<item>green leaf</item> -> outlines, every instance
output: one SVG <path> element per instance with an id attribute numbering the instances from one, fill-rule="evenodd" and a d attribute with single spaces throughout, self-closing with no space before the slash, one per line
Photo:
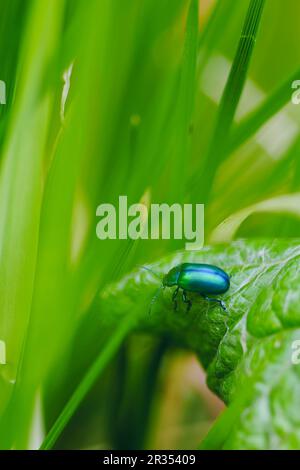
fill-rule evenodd
<path id="1" fill-rule="evenodd" d="M 148 315 L 149 301 L 161 283 L 151 273 L 140 270 L 128 276 L 119 283 L 107 289 L 99 298 L 95 308 L 107 312 L 111 328 L 138 305 L 140 309 L 139 330 L 158 335 L 168 335 L 173 344 L 195 351 L 208 373 L 208 385 L 228 404 L 233 404 L 224 415 L 223 437 L 210 442 L 209 447 L 240 448 L 290 448 L 300 445 L 300 435 L 299 431 L 300 415 L 297 398 L 300 392 L 300 368 L 291 363 L 293 341 L 300 338 L 300 297 L 299 288 L 300 276 L 298 268 L 300 253 L 300 240 L 277 240 L 273 241 L 237 241 L 227 246 L 221 245 L 205 249 L 199 253 L 177 253 L 151 266 L 155 272 L 164 274 L 173 266 L 185 262 L 207 262 L 220 266 L 231 275 L 231 288 L 223 297 L 228 309 L 228 314 L 215 305 L 210 305 L 197 295 L 189 295 L 193 302 L 192 310 L 186 315 L 185 305 L 181 302 L 178 312 L 174 313 L 171 297 L 172 289 L 164 289 L 153 307 L 151 315 Z M 222 429 L 222 423 L 217 425 Z"/>

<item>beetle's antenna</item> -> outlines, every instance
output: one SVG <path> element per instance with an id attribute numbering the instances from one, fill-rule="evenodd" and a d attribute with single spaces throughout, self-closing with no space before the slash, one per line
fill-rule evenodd
<path id="1" fill-rule="evenodd" d="M 162 290 L 166 287 L 162 285 L 156 290 L 155 294 L 152 299 L 150 303 L 149 310 L 148 314 L 150 315 L 152 310 L 152 308 L 157 299 L 158 298 L 161 291 Z"/>
<path id="2" fill-rule="evenodd" d="M 141 265 L 139 265 L 139 267 L 151 273 L 161 281 L 162 281 L 162 276 L 155 272 L 149 268 L 145 266 Z"/>
<path id="3" fill-rule="evenodd" d="M 151 314 L 152 308 L 154 304 L 159 296 L 160 292 L 166 287 L 162 284 L 156 291 L 150 303 L 149 310 L 149 315 Z M 145 266 L 141 265 L 139 265 L 139 267 L 151 273 L 152 274 L 161 281 L 163 280 L 163 276 L 161 275 L 160 275 L 151 269 Z"/>

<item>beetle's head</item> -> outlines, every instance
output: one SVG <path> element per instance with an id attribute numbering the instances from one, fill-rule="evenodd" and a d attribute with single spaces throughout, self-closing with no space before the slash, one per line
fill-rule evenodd
<path id="1" fill-rule="evenodd" d="M 173 268 L 164 276 L 163 281 L 163 286 L 166 287 L 171 287 L 177 285 L 180 272 L 180 266 L 177 266 Z"/>

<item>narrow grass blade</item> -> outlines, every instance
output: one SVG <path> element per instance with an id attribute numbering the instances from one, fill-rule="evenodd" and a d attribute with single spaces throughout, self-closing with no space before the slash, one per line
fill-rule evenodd
<path id="1" fill-rule="evenodd" d="M 64 7 L 64 1 L 57 0 L 46 4 L 36 1 L 31 3 L 18 65 L 19 75 L 17 89 L 4 144 L 0 180 L 0 270 L 1 285 L 0 290 L 0 324 L 1 338 L 6 344 L 8 359 L 6 369 L 1 371 L 0 409 L 3 410 L 12 391 L 15 382 L 30 313 L 35 273 L 38 239 L 40 210 L 42 197 L 44 164 L 48 131 L 47 125 L 51 115 L 53 104 L 53 97 L 50 90 L 47 75 L 51 61 L 55 59 L 58 46 L 58 35 L 61 29 L 62 14 Z M 8 429 L 0 427 L 0 435 L 8 436 Z"/>
<path id="2" fill-rule="evenodd" d="M 257 131 L 273 116 L 291 100 L 291 84 L 300 77 L 300 68 L 295 72 L 275 90 L 273 94 L 266 99 L 262 104 L 249 115 L 233 130 L 227 150 L 230 153 L 234 151 L 248 139 Z"/>
<path id="3" fill-rule="evenodd" d="M 198 35 L 198 0 L 191 0 L 187 21 L 182 62 L 180 73 L 180 81 L 177 101 L 176 112 L 174 117 L 173 128 L 179 129 L 174 140 L 173 162 L 170 174 L 171 180 L 173 182 L 172 187 L 174 192 L 173 197 L 175 201 L 182 200 L 183 194 L 180 193 L 183 187 L 184 177 L 189 158 L 189 152 L 190 136 L 189 129 L 192 117 L 194 101 L 196 77 L 196 63 Z"/>
<path id="4" fill-rule="evenodd" d="M 235 424 L 238 417 L 243 412 L 243 408 L 247 399 L 253 392 L 253 387 L 249 386 L 249 387 L 242 390 L 236 400 L 218 417 L 216 421 L 203 440 L 200 445 L 199 450 L 221 450 L 223 445 Z"/>
<path id="5" fill-rule="evenodd" d="M 101 373 L 117 351 L 125 338 L 132 328 L 133 324 L 133 318 L 131 315 L 130 319 L 126 319 L 108 342 L 106 346 L 101 351 L 98 357 L 92 365 L 78 387 L 73 394 L 43 442 L 40 448 L 42 450 L 51 449 L 77 409 L 82 401 Z"/>
<path id="6" fill-rule="evenodd" d="M 240 4 L 234 0 L 225 0 L 216 2 L 215 6 L 199 38 L 198 44 L 199 54 L 198 68 L 201 69 L 206 62 L 212 52 L 220 42 L 222 37 L 226 34 L 227 30 L 230 26 L 230 22 L 224 23 L 224 19 L 231 15 L 231 17 L 240 6 Z M 200 6 L 201 9 L 201 3 Z"/>
<path id="7" fill-rule="evenodd" d="M 179 103 L 182 107 L 182 128 L 186 131 L 190 120 L 193 107 L 195 86 L 196 59 L 197 51 L 198 27 L 198 0 L 191 0 L 189 12 L 187 21 L 185 43 L 184 48 L 181 78 L 180 98 L 183 101 Z"/>
<path id="8" fill-rule="evenodd" d="M 255 213 L 265 213 L 290 214 L 296 218 L 300 218 L 300 193 L 294 192 L 296 193 L 286 194 L 282 195 L 259 202 L 243 209 L 231 215 L 215 228 L 210 237 L 210 243 L 214 243 L 227 242 L 233 240 L 239 228 L 246 219 Z"/>
<path id="9" fill-rule="evenodd" d="M 215 127 L 205 161 L 203 174 L 205 175 L 205 186 L 201 181 L 203 175 L 199 175 L 193 190 L 200 200 L 208 200 L 211 190 L 212 183 L 219 164 L 224 155 L 224 148 L 227 142 L 233 121 L 241 96 L 244 86 L 257 35 L 258 28 L 262 14 L 265 0 L 251 0 L 249 6 L 237 50 L 225 88 L 222 97 Z"/>

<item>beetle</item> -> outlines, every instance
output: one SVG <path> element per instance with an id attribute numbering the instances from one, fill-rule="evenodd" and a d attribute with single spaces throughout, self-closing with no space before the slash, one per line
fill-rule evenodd
<path id="1" fill-rule="evenodd" d="M 223 310 L 227 311 L 225 303 L 216 297 L 228 291 L 230 287 L 230 276 L 220 268 L 211 264 L 197 263 L 183 263 L 174 267 L 163 277 L 161 286 L 151 302 L 150 311 L 153 304 L 156 300 L 160 290 L 166 287 L 176 287 L 173 293 L 172 298 L 175 310 L 177 309 L 177 298 L 180 288 L 182 291 L 182 299 L 185 304 L 187 304 L 187 312 L 192 308 L 192 301 L 187 296 L 187 292 L 197 293 L 207 301 L 218 303 Z M 158 275 L 148 268 L 145 268 L 148 270 L 157 276 Z"/>

